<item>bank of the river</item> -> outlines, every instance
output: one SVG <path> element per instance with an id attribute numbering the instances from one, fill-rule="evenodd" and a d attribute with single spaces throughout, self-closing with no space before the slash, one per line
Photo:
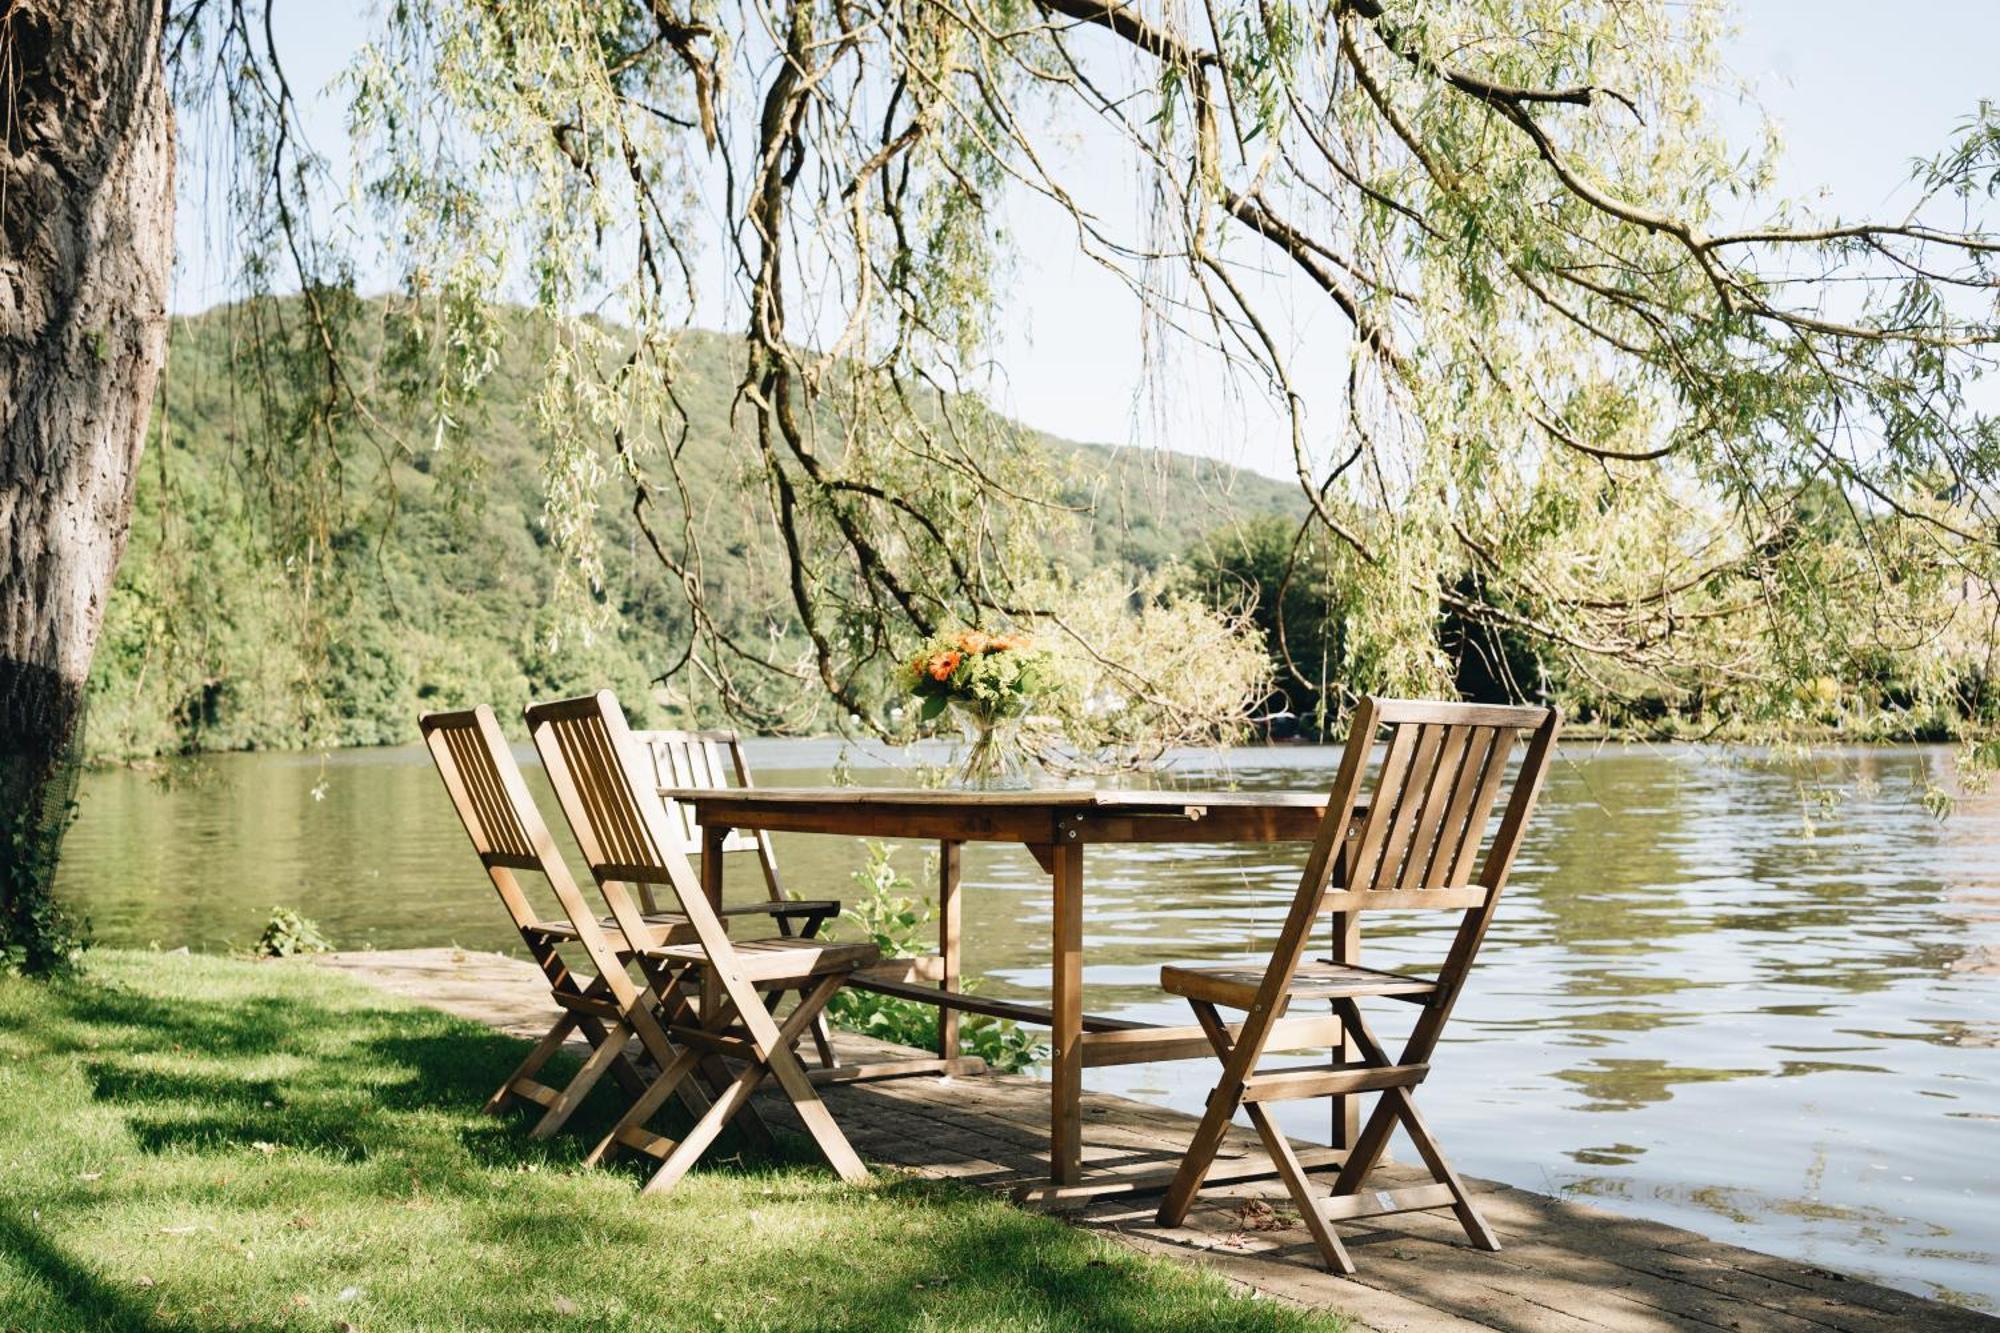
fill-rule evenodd
<path id="1" fill-rule="evenodd" d="M 1075 1223 L 1147 1254 L 1190 1260 L 1264 1295 L 1313 1309 L 1342 1311 L 1354 1333 L 1482 1333 L 1493 1328 L 1573 1333 L 1602 1329 L 1671 1330 L 1753 1329 L 1779 1333 L 1867 1330 L 1871 1333 L 1986 1333 L 2000 1324 L 1983 1316 L 1802 1264 L 1711 1241 L 1701 1235 L 1473 1178 L 1469 1183 L 1503 1247 L 1497 1254 L 1471 1250 L 1448 1211 L 1341 1224 L 1360 1271 L 1350 1280 L 1327 1274 L 1281 1184 L 1269 1179 L 1205 1191 L 1184 1227 L 1163 1230 L 1154 1223 L 1158 1194 L 1097 1199 L 1069 1214 Z M 1048 1092 L 1030 1079 L 991 1074 L 950 1080 L 922 1077 L 825 1087 L 822 1094 L 859 1151 L 867 1158 L 1006 1195 L 1047 1175 Z M 410 996 L 529 1039 L 543 1032 L 554 1014 L 541 973 L 526 961 L 443 948 L 336 955 L 312 960 L 399 996 Z M 1197 1120 L 1101 1092 L 1085 1100 L 1086 1149 L 1094 1182 L 1177 1164 Z M 836 1042 L 847 1064 L 893 1058 L 897 1050 L 841 1033 Z M 1239 1127 L 1222 1151 L 1236 1166 L 1268 1164 L 1254 1135 Z M 1376 1188 L 1426 1183 L 1429 1178 L 1415 1166 L 1388 1166 L 1370 1179 Z M 766 1111 L 786 1124 L 789 1110 L 772 1097 Z M 1164 1318 L 1146 1327 L 1182 1328 Z"/>
<path id="2" fill-rule="evenodd" d="M 174 955 L 97 952 L 80 982 L 46 986 L 0 977 L 0 1328 L 47 1330 L 570 1328 L 888 1329 L 892 1328 L 1057 1329 L 1210 1328 L 1275 1333 L 1339 1329 L 1337 1320 L 1233 1293 L 1221 1279 L 1131 1251 L 962 1187 L 886 1170 L 869 1186 L 847 1187 L 806 1159 L 698 1169 L 668 1200 L 639 1198 L 633 1171 L 579 1166 L 592 1123 L 545 1143 L 528 1140 L 524 1124 L 482 1116 L 481 1103 L 520 1058 L 522 1042 L 319 969 Z M 600 1130 L 611 1106 L 601 1098 L 586 1111 Z"/>
<path id="3" fill-rule="evenodd" d="M 1984 1310 L 2000 1305 L 2000 1157 L 1991 1147 L 2000 1092 L 2000 789 L 1971 794 L 1942 822 L 1925 809 L 1926 793 L 1955 785 L 1950 747 L 1821 749 L 1804 765 L 1737 749 L 1565 744 L 1501 912 L 1425 1093 L 1429 1117 L 1463 1171 Z M 220 950 L 250 944 L 277 903 L 306 910 L 345 948 L 519 948 L 422 751 L 409 747 L 314 756 L 255 754 L 194 759 L 158 777 L 120 770 L 86 774 L 58 890 L 91 917 L 104 943 Z M 1243 960 L 1268 947 L 1297 883 L 1297 848 L 1095 848 L 1087 859 L 1085 986 L 1091 1011 L 1185 1024 L 1188 1012 L 1157 988 L 1162 963 Z M 997 998 L 1047 999 L 1049 881 L 1025 851 L 968 848 L 964 902 L 967 973 Z M 1337 753 L 1319 746 L 1228 752 L 1186 772 L 1189 782 L 1325 790 Z M 863 850 L 847 840 L 780 837 L 779 856 L 792 889 L 851 900 Z M 1091 1071 L 1089 1086 L 1185 1113 L 1202 1105 L 1208 1070 L 1193 1062 Z M 841 754 L 836 743 L 756 742 L 750 756 L 763 782 L 827 783 Z M 1364 941 L 1369 962 L 1396 968 L 1428 965 L 1439 941 L 1393 918 Z M 1324 1136 L 1322 1108 L 1301 1102 L 1284 1107 L 1299 1138 Z M 895 863 L 924 886 L 926 848 L 910 846 Z M 908 781 L 910 774 L 854 763 L 857 781 Z M 762 893 L 747 865 L 731 892 Z"/>

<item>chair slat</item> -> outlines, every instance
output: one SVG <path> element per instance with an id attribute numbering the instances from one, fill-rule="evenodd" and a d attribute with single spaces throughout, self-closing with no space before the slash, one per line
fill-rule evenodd
<path id="1" fill-rule="evenodd" d="M 674 765 L 674 786 L 705 788 L 713 785 L 698 771 L 692 743 L 683 738 L 668 742 Z M 686 803 L 676 802 L 674 807 L 686 850 L 693 851 L 701 848 L 702 836 L 695 809 Z"/>
<path id="2" fill-rule="evenodd" d="M 612 859 L 624 864 L 649 863 L 653 859 L 641 811 L 636 806 L 626 785 L 617 781 L 622 769 L 607 729 L 600 719 L 592 719 L 559 732 L 572 745 L 574 752 L 567 756 L 574 772 L 580 772 L 602 825 L 601 834 Z"/>
<path id="3" fill-rule="evenodd" d="M 631 732 L 634 740 L 652 755 L 659 786 L 693 790 L 723 790 L 752 785 L 740 738 L 733 731 L 660 730 Z M 722 842 L 723 853 L 757 852 L 772 901 L 783 901 L 784 895 L 768 837 L 747 830 L 731 829 Z M 669 833 L 678 840 L 679 850 L 691 857 L 703 853 L 704 839 L 695 809 L 689 801 L 669 800 Z"/>
<path id="4" fill-rule="evenodd" d="M 1446 887 L 1454 889 L 1465 887 L 1470 881 L 1492 808 L 1504 779 L 1513 747 L 1507 734 L 1498 732 L 1486 757 L 1478 788 L 1471 799 L 1464 828 L 1460 831 L 1450 873 L 1445 882 Z"/>
<path id="5" fill-rule="evenodd" d="M 1468 726 L 1447 726 L 1425 792 L 1423 811 L 1413 833 L 1408 854 L 1396 887 L 1406 890 L 1432 887 L 1430 876 L 1441 844 L 1451 840 L 1453 831 L 1446 820 L 1451 798 L 1460 776 L 1466 751 L 1476 729 Z"/>
<path id="6" fill-rule="evenodd" d="M 655 751 L 665 763 L 664 785 L 676 787 L 691 787 L 699 785 L 695 782 L 686 741 L 678 736 L 667 736 L 653 741 Z M 694 812 L 683 803 L 675 802 L 671 808 L 683 851 L 690 851 L 699 847 L 700 835 Z"/>
<path id="7" fill-rule="evenodd" d="M 1437 852 L 1433 860 L 1433 887 L 1445 888 L 1464 887 L 1462 882 L 1454 883 L 1452 876 L 1462 848 L 1471 807 L 1495 749 L 1504 753 L 1511 743 L 1510 734 L 1503 729 L 1482 727 L 1474 729 L 1458 772 L 1455 777 Z"/>
<path id="8" fill-rule="evenodd" d="M 477 848 L 482 852 L 517 856 L 524 848 L 525 840 L 514 827 L 511 815 L 503 815 L 496 809 L 495 784 L 489 773 L 490 766 L 478 749 L 472 728 L 455 728 L 441 732 L 472 817 L 468 830 Z"/>
<path id="9" fill-rule="evenodd" d="M 1399 726 L 1392 731 L 1382 762 L 1376 789 L 1378 793 L 1389 793 L 1390 799 L 1377 801 L 1369 807 L 1349 863 L 1354 885 L 1372 884 L 1376 877 L 1381 845 L 1388 824 L 1393 817 L 1396 798 L 1400 795 L 1412 748 L 1413 731 Z"/>
<path id="10" fill-rule="evenodd" d="M 1421 819 L 1428 796 L 1436 760 L 1447 728 L 1434 724 L 1417 724 L 1417 740 L 1409 763 L 1399 779 L 1395 814 L 1385 838 L 1380 864 L 1371 887 L 1392 887 L 1396 884 L 1410 848 L 1412 836 Z"/>

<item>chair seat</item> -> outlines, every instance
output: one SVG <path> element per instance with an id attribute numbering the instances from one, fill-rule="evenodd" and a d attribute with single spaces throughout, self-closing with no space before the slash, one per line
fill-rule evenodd
<path id="1" fill-rule="evenodd" d="M 793 936 L 731 941 L 741 972 L 747 980 L 758 985 L 801 981 L 807 978 L 857 969 L 880 960 L 880 950 L 872 943 L 837 944 L 823 940 Z M 646 957 L 678 966 L 700 967 L 706 964 L 705 956 L 697 945 L 670 944 L 647 951 Z"/>
<path id="2" fill-rule="evenodd" d="M 693 929 L 686 917 L 676 913 L 659 912 L 646 915 L 644 919 L 651 933 L 650 944 L 661 944 L 693 938 Z M 552 940 L 575 940 L 579 936 L 576 927 L 567 920 L 553 919 L 534 922 L 530 929 Z M 598 925 L 618 947 L 622 947 L 615 918 L 606 914 L 598 918 Z"/>
<path id="3" fill-rule="evenodd" d="M 792 918 L 800 916 L 824 918 L 838 913 L 841 904 L 833 900 L 789 900 L 756 902 L 724 907 L 719 914 L 724 917 L 759 916 Z M 684 914 L 663 911 L 645 914 L 643 918 L 652 933 L 649 944 L 659 945 L 692 941 L 695 937 L 692 926 Z M 567 920 L 535 921 L 529 928 L 553 940 L 575 940 L 578 932 Z M 618 943 L 617 924 L 614 917 L 606 915 L 599 918 L 598 925 Z"/>
<path id="4" fill-rule="evenodd" d="M 1323 961 L 1301 964 L 1285 994 L 1291 999 L 1314 999 L 1427 994 L 1439 989 L 1436 982 L 1422 978 Z M 1161 986 L 1171 994 L 1239 1009 L 1249 1008 L 1264 980 L 1263 968 L 1245 965 L 1190 966 L 1165 966 L 1161 972 Z"/>

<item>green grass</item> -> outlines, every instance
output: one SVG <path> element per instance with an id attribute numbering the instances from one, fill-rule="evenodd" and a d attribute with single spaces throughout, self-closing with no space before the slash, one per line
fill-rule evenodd
<path id="1" fill-rule="evenodd" d="M 1236 1297 L 1218 1280 L 1172 1263 L 1139 1257 L 1104 1239 L 969 1190 L 880 1171 L 871 1186 L 845 1187 L 791 1144 L 787 1161 L 710 1160 L 666 1199 L 639 1198 L 637 1169 L 583 1170 L 579 1132 L 533 1144 L 523 1116 L 485 1117 L 478 1107 L 522 1053 L 522 1043 L 307 966 L 99 951 L 82 982 L 43 986 L 0 977 L 0 1327 L 28 1329 L 394 1329 L 527 1328 L 1293 1330 L 1336 1326 L 1288 1307 Z M 585 1110 L 583 1133 L 615 1111 L 610 1093 Z"/>

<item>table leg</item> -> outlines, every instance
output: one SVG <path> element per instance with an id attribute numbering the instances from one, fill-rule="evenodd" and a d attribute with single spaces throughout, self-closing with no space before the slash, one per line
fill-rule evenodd
<path id="1" fill-rule="evenodd" d="M 1081 1100 L 1082 1046 L 1083 848 L 1080 842 L 1064 840 L 1053 847 L 1052 997 L 1052 1076 L 1051 1177 L 1056 1186 L 1080 1183 L 1082 1161 Z"/>
<path id="2" fill-rule="evenodd" d="M 703 844 L 701 868 L 702 887 L 712 907 L 719 913 L 722 907 L 724 884 L 724 859 L 723 844 L 729 830 L 716 825 L 703 826 Z"/>
<path id="3" fill-rule="evenodd" d="M 947 992 L 957 992 L 960 982 L 960 940 L 962 920 L 960 885 L 962 862 L 962 843 L 944 840 L 940 845 L 938 890 L 939 898 L 939 949 L 941 969 L 940 988 Z M 941 1059 L 951 1059 L 959 1055 L 959 1012 L 953 1009 L 940 1009 L 937 1054 Z"/>

